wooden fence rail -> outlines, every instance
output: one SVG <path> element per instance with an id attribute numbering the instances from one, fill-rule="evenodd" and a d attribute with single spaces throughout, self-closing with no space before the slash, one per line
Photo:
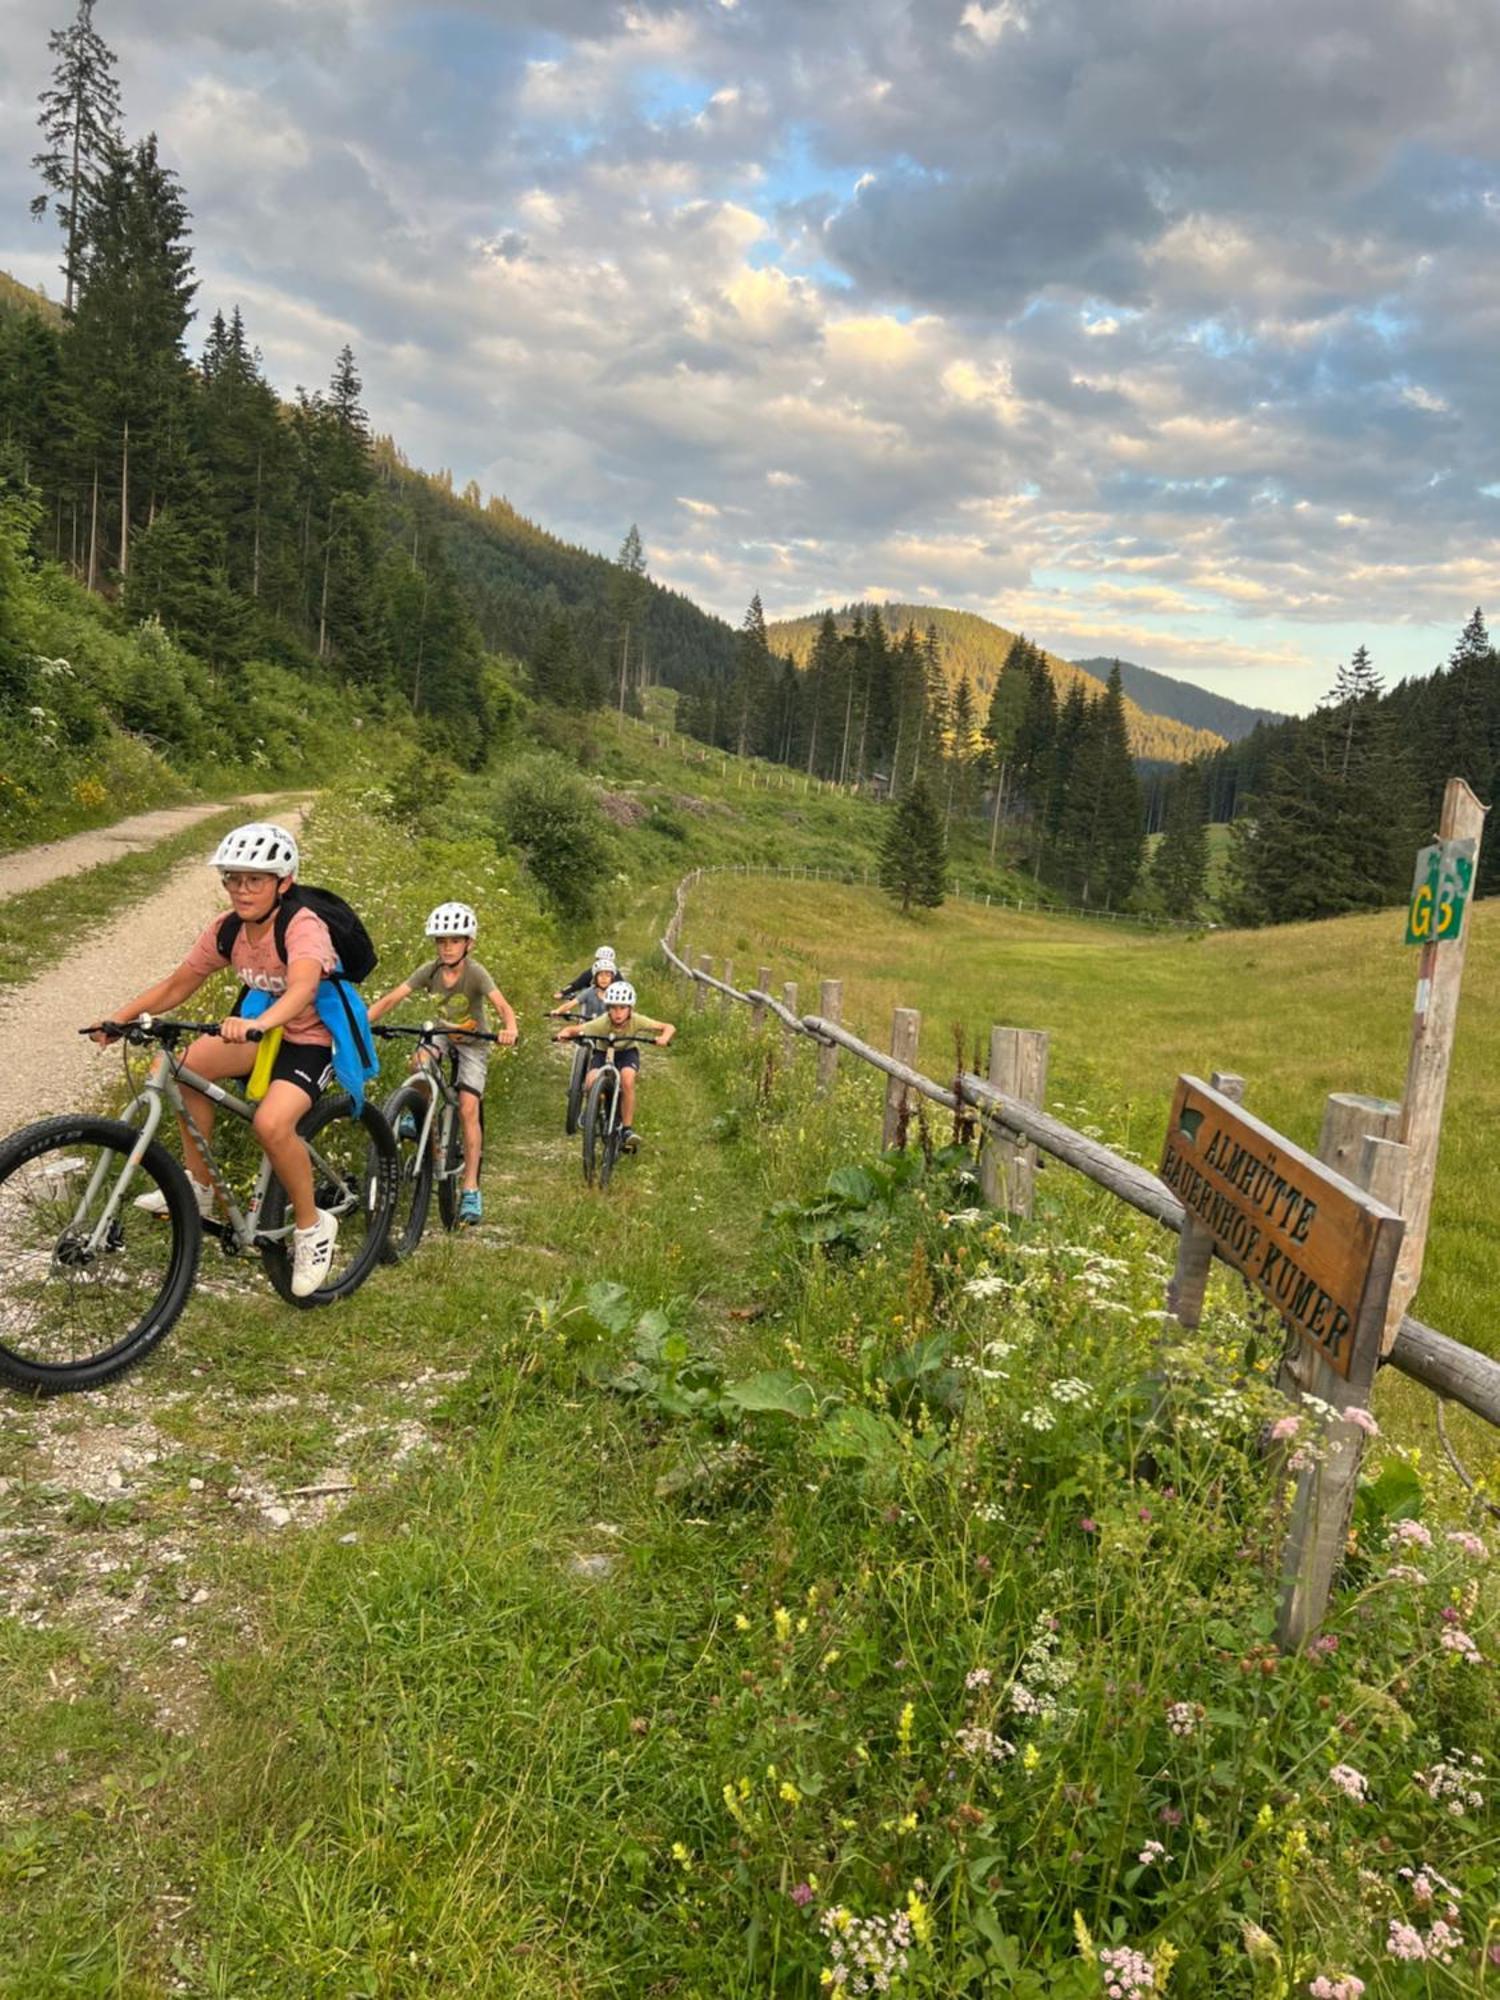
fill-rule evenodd
<path id="1" fill-rule="evenodd" d="M 676 931 L 671 924 L 660 945 L 670 965 L 687 979 L 704 983 L 747 1005 L 772 1012 L 790 1034 L 799 1034 L 822 1046 L 836 1045 L 913 1092 L 952 1111 L 973 1112 L 983 1127 L 1025 1142 L 1069 1166 L 1168 1229 L 1181 1234 L 1185 1218 L 1183 1205 L 1154 1173 L 1019 1097 L 1007 1096 L 984 1079 L 965 1071 L 949 1086 L 928 1077 L 908 1063 L 869 1044 L 836 1021 L 816 1015 L 799 1016 L 762 988 L 739 992 L 688 965 L 675 951 Z M 1404 1375 L 1500 1427 L 1500 1361 L 1461 1344 L 1406 1313 L 1400 1321 L 1386 1360 Z M 680 886 L 674 921 L 679 930 L 684 894 L 694 875 Z"/>

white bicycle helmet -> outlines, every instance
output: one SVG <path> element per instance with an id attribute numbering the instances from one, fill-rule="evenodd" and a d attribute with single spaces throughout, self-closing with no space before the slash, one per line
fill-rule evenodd
<path id="1" fill-rule="evenodd" d="M 636 1003 L 636 995 L 634 987 L 627 980 L 617 979 L 606 988 L 602 997 L 605 1007 L 621 1006 L 633 1009 Z"/>
<path id="2" fill-rule="evenodd" d="M 424 934 L 434 939 L 453 937 L 473 939 L 477 936 L 478 920 L 475 911 L 466 903 L 451 901 L 440 904 L 427 917 Z"/>
<path id="3" fill-rule="evenodd" d="M 615 951 L 613 947 L 605 945 L 599 947 L 594 954 L 593 969 L 596 973 L 601 970 L 617 971 L 617 960 Z"/>
<path id="4" fill-rule="evenodd" d="M 296 839 L 286 828 L 273 823 L 253 822 L 237 827 L 223 837 L 209 864 L 220 871 L 241 869 L 269 873 L 282 880 L 297 873 L 300 859 Z"/>

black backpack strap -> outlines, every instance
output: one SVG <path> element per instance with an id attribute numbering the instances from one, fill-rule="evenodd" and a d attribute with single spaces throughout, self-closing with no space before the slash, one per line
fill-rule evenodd
<path id="1" fill-rule="evenodd" d="M 243 922 L 236 912 L 231 911 L 222 918 L 217 929 L 216 944 L 219 954 L 227 960 L 231 958 L 233 945 L 239 934 Z"/>
<path id="2" fill-rule="evenodd" d="M 299 890 L 295 884 L 279 898 L 274 927 L 274 935 L 277 953 L 284 965 L 288 963 L 286 945 L 287 933 L 291 919 L 303 905 Z"/>

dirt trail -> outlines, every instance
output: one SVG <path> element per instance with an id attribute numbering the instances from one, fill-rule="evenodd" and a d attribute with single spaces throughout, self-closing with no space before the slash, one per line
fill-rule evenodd
<path id="1" fill-rule="evenodd" d="M 118 1068 L 118 1053 L 101 1051 L 74 1031 L 78 1025 L 162 976 L 181 958 L 198 932 L 225 904 L 216 876 L 196 858 L 173 872 L 148 902 L 128 910 L 114 924 L 90 936 L 69 956 L 44 968 L 35 980 L 0 996 L 0 1137 L 31 1119 L 87 1106 Z M 282 811 L 281 821 L 294 831 L 300 826 L 303 808 Z M 224 809 L 217 805 L 201 809 L 200 816 Z"/>
<path id="2" fill-rule="evenodd" d="M 236 804 L 253 810 L 270 806 L 285 794 L 256 794 L 233 800 L 165 808 L 127 818 L 113 825 L 22 850 L 0 858 L 0 902 L 54 881 L 148 848 Z"/>

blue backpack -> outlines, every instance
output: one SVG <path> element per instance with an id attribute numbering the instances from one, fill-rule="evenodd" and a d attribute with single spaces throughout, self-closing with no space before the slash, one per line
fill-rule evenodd
<path id="1" fill-rule="evenodd" d="M 366 1003 L 355 982 L 375 968 L 376 956 L 364 926 L 349 905 L 331 892 L 297 885 L 283 897 L 277 912 L 275 934 L 277 949 L 285 962 L 287 924 L 297 908 L 309 908 L 327 923 L 339 959 L 334 972 L 321 978 L 314 1002 L 319 1019 L 332 1035 L 332 1067 L 338 1083 L 351 1096 L 356 1114 L 362 1110 L 366 1084 L 379 1072 Z M 235 1011 L 245 1018 L 254 1019 L 272 1004 L 274 995 L 242 987 Z M 229 958 L 242 921 L 232 912 L 220 922 L 216 940 L 221 956 Z"/>

